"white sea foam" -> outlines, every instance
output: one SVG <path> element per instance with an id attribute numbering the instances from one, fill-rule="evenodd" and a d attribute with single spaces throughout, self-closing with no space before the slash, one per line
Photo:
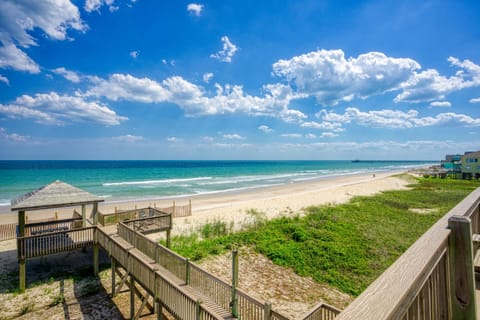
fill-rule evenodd
<path id="1" fill-rule="evenodd" d="M 174 183 L 190 181 L 196 181 L 209 180 L 213 178 L 211 177 L 198 177 L 194 178 L 174 179 L 172 179 L 152 180 L 136 181 L 114 182 L 108 183 L 103 183 L 103 186 L 114 186 L 133 185 L 142 185 L 161 184 Z"/>

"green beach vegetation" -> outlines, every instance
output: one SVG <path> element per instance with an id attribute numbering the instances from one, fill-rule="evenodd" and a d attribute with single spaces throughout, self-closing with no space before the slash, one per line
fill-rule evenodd
<path id="1" fill-rule="evenodd" d="M 267 257 L 276 264 L 293 269 L 297 274 L 310 277 L 319 282 L 327 283 L 350 295 L 357 296 L 390 265 L 434 223 L 472 191 L 480 186 L 480 182 L 476 181 L 414 178 L 410 176 L 404 175 L 411 183 L 408 190 L 387 191 L 373 196 L 354 198 L 346 204 L 309 207 L 304 214 L 267 220 L 261 212 L 250 210 L 251 221 L 245 224 L 240 232 L 233 232 L 233 226 L 221 221 L 215 221 L 188 235 L 177 236 L 172 239 L 172 249 L 192 260 L 196 261 L 234 249 L 246 246 Z"/>

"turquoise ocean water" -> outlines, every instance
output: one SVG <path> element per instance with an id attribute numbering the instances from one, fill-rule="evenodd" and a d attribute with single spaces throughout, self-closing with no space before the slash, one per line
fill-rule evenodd
<path id="1" fill-rule="evenodd" d="M 0 206 L 8 206 L 12 199 L 58 179 L 88 191 L 109 201 L 134 199 L 168 198 L 181 196 L 245 190 L 292 183 L 335 176 L 405 169 L 435 164 L 433 161 L 362 161 L 358 162 L 346 161 L 0 161 Z"/>

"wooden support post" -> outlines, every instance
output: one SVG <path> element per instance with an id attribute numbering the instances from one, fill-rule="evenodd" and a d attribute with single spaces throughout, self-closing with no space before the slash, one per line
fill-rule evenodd
<path id="1" fill-rule="evenodd" d="M 19 288 L 21 292 L 24 292 L 26 288 L 26 259 L 23 258 L 25 257 L 20 256 L 20 249 L 21 249 L 19 245 L 17 245 L 17 251 L 19 259 Z M 26 218 L 25 211 L 19 211 L 18 213 L 19 237 L 24 237 L 25 235 L 25 224 Z M 17 244 L 19 243 L 17 240 Z"/>
<path id="2" fill-rule="evenodd" d="M 170 214 L 169 217 L 169 229 L 167 229 L 166 234 L 166 244 L 167 248 L 170 248 L 171 244 L 171 232 L 173 221 L 173 214 Z"/>
<path id="3" fill-rule="evenodd" d="M 93 231 L 94 240 L 93 247 L 93 261 L 94 267 L 93 265 L 94 271 L 94 276 L 98 276 L 99 270 L 99 255 L 98 236 L 96 227 Z M 93 218 L 93 224 L 96 226 L 98 223 L 98 203 L 94 203 L 93 206 L 92 210 Z"/>
<path id="4" fill-rule="evenodd" d="M 83 204 L 81 209 L 82 211 L 82 227 L 86 227 L 86 206 L 87 205 Z"/>
<path id="5" fill-rule="evenodd" d="M 98 235 L 97 228 L 94 228 L 93 231 L 93 270 L 94 276 L 98 276 L 99 270 L 99 254 Z"/>
<path id="6" fill-rule="evenodd" d="M 19 286 L 20 292 L 24 292 L 26 288 L 26 260 L 22 258 L 22 259 L 19 260 Z"/>
<path id="7" fill-rule="evenodd" d="M 130 315 L 131 319 L 134 319 L 135 317 L 135 281 L 133 277 L 134 276 L 130 276 Z"/>
<path id="8" fill-rule="evenodd" d="M 266 301 L 264 305 L 264 318 L 262 319 L 266 320 L 270 320 L 271 318 L 271 303 L 268 301 Z"/>
<path id="9" fill-rule="evenodd" d="M 93 218 L 93 224 L 96 225 L 98 224 L 98 203 L 94 203 L 93 206 L 92 210 Z"/>
<path id="10" fill-rule="evenodd" d="M 165 318 L 163 314 L 163 308 L 161 303 L 157 301 L 156 304 L 157 308 L 156 306 L 157 312 L 156 310 L 157 316 L 157 320 L 164 320 Z"/>
<path id="11" fill-rule="evenodd" d="M 115 297 L 116 295 L 116 262 L 115 258 L 111 257 L 111 267 L 112 275 L 111 277 L 112 297 Z"/>
<path id="12" fill-rule="evenodd" d="M 231 305 L 231 311 L 232 315 L 236 318 L 238 318 L 237 303 L 237 292 L 236 294 L 238 283 L 238 251 L 233 249 L 232 254 L 232 289 L 230 307 Z"/>
<path id="13" fill-rule="evenodd" d="M 449 257 L 450 291 L 450 295 L 452 314 L 452 319 L 476 319 L 475 284 L 473 261 L 473 250 L 471 220 L 467 217 L 461 216 L 452 216 L 448 221 L 448 225 L 451 230 L 448 246 Z"/>
<path id="14" fill-rule="evenodd" d="M 58 220 L 58 213 L 59 212 L 55 211 L 55 220 Z"/>
<path id="15" fill-rule="evenodd" d="M 19 223 L 18 221 L 19 229 L 19 237 L 24 237 L 25 235 L 25 228 L 26 218 L 25 211 L 19 211 L 18 215 Z"/>

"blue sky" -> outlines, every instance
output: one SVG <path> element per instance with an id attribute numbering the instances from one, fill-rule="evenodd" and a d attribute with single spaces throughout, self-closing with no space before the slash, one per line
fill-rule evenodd
<path id="1" fill-rule="evenodd" d="M 441 159 L 446 154 L 480 149 L 480 3 L 476 1 L 249 1 L 215 1 L 91 0 L 81 1 L 59 0 L 0 0 L 0 159 L 387 159 Z"/>

